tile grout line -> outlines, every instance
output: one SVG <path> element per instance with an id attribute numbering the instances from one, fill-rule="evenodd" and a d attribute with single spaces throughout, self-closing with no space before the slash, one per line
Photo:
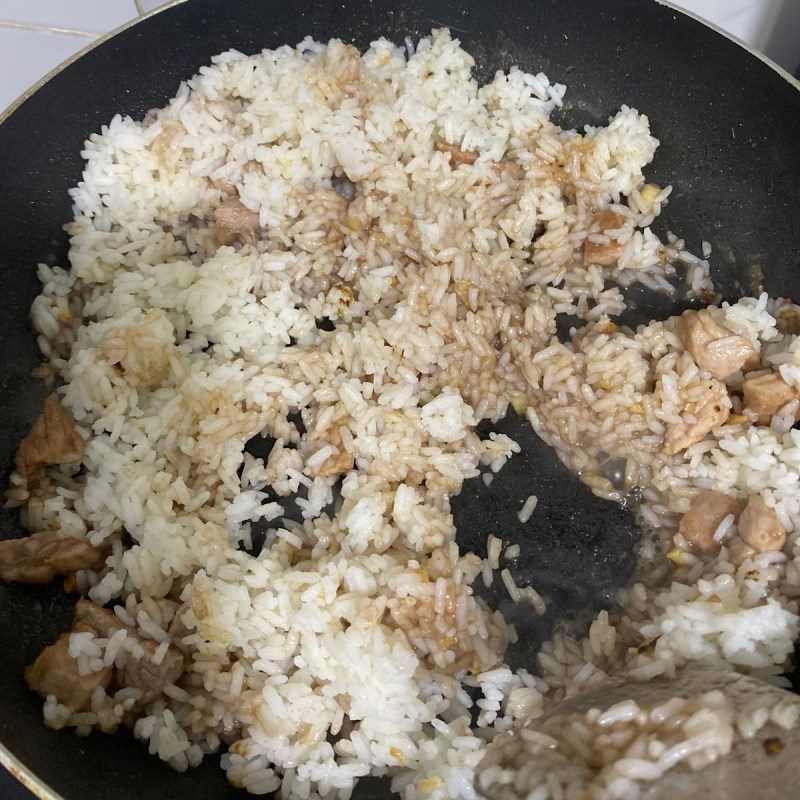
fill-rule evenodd
<path id="1" fill-rule="evenodd" d="M 56 27 L 31 23 L 21 23 L 6 21 L 0 21 L 0 28 L 20 30 L 26 30 L 38 32 L 46 32 L 70 35 L 85 38 L 96 38 L 102 34 L 97 32 Z"/>

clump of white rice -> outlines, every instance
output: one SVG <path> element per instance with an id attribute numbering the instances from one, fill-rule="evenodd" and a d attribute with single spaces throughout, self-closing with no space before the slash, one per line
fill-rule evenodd
<path id="1" fill-rule="evenodd" d="M 745 577 L 724 561 L 664 590 L 637 585 L 626 596 L 621 617 L 602 612 L 581 642 L 559 635 L 542 649 L 538 677 L 503 665 L 504 651 L 516 632 L 472 593 L 479 573 L 488 587 L 500 562 L 503 536 L 491 540 L 487 559 L 459 552 L 448 499 L 486 466 L 486 483 L 520 447 L 504 435 L 477 436 L 477 422 L 502 418 L 511 402 L 597 493 L 618 498 L 622 490 L 598 470 L 602 452 L 626 455 L 626 482 L 664 478 L 642 508 L 658 525 L 673 520 L 699 480 L 745 491 L 764 486 L 793 532 L 800 521 L 795 496 L 799 462 L 795 432 L 725 436 L 685 462 L 658 454 L 666 424 L 676 419 L 695 373 L 669 322 L 621 333 L 608 319 L 625 308 L 621 287 L 636 281 L 669 294 L 676 271 L 686 271 L 691 291 L 708 289 L 707 264 L 685 253 L 679 239 L 661 243 L 648 227 L 666 202 L 670 187 L 645 190 L 643 172 L 658 147 L 645 116 L 625 106 L 603 127 L 564 131 L 548 120 L 566 88 L 515 68 L 480 87 L 471 77 L 472 59 L 446 31 L 436 31 L 411 49 L 378 39 L 363 55 L 341 42 L 304 42 L 251 56 L 225 52 L 183 85 L 170 103 L 141 122 L 118 116 L 86 142 L 84 178 L 72 193 L 70 268 L 39 266 L 43 289 L 31 312 L 42 350 L 61 383 L 61 400 L 89 436 L 81 473 L 56 467 L 38 488 L 15 476 L 8 496 L 32 531 L 50 526 L 110 549 L 104 568 L 77 574 L 78 587 L 149 639 L 179 646 L 187 656 L 187 673 L 137 718 L 132 730 L 158 756 L 180 770 L 227 746 L 222 765 L 232 783 L 258 795 L 279 789 L 286 798 L 346 798 L 362 775 L 387 775 L 405 798 L 476 798 L 473 773 L 491 737 L 539 716 L 549 703 L 626 665 L 655 676 L 695 659 L 775 675 L 784 666 L 797 630 L 795 557 L 755 559 Z M 786 379 L 800 386 L 800 348 L 779 338 L 765 298 L 718 309 L 728 324 L 763 345 Z M 99 691 L 88 711 L 78 715 L 48 697 L 44 718 L 52 726 L 113 731 L 138 698 Z M 580 260 L 593 220 L 600 207 L 621 215 L 619 264 L 605 270 Z M 219 245 L 212 222 L 214 211 L 231 193 L 260 218 L 258 239 Z M 72 634 L 70 650 L 88 672 L 123 658 L 130 642 Z M 517 587 L 510 566 L 500 576 L 511 597 L 544 614 L 546 603 L 533 587 Z M 555 317 L 562 312 L 589 326 L 568 346 L 555 339 Z M 685 710 L 689 722 L 710 703 L 714 743 L 731 720 L 706 698 Z M 244 454 L 245 442 L 262 434 L 276 441 L 266 460 Z M 274 525 L 259 555 L 248 553 L 257 519 Z M 331 180 L 345 177 L 355 186 L 353 199 L 340 197 Z M 456 164 L 442 144 L 474 154 L 473 163 Z M 295 497 L 303 522 L 282 519 L 289 496 Z M 536 511 L 532 495 L 517 513 L 522 524 Z M 690 733 L 677 728 L 665 746 L 676 747 Z M 555 768 L 544 754 L 536 769 Z"/>

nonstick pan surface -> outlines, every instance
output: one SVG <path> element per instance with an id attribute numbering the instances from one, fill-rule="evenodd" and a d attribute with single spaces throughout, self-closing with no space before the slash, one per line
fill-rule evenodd
<path id="1" fill-rule="evenodd" d="M 66 237 L 60 228 L 71 216 L 67 190 L 81 178 L 81 142 L 118 112 L 139 118 L 174 95 L 179 84 L 220 51 L 234 48 L 247 53 L 301 40 L 307 33 L 322 41 L 337 36 L 362 48 L 381 35 L 397 41 L 427 35 L 433 27 L 448 26 L 475 58 L 480 81 L 514 64 L 568 85 L 567 101 L 554 120 L 562 126 L 603 123 L 623 102 L 648 114 L 661 146 L 646 175 L 654 182 L 675 187 L 657 232 L 674 229 L 696 253 L 703 239 L 712 243 L 714 280 L 728 299 L 760 291 L 800 298 L 800 97 L 797 84 L 760 58 L 696 20 L 652 0 L 505 0 L 501 2 L 348 0 L 324 4 L 302 0 L 188 0 L 125 28 L 52 76 L 0 123 L 0 287 L 4 316 L 0 332 L 0 461 L 5 485 L 16 446 L 40 410 L 45 390 L 29 375 L 38 362 L 35 339 L 28 323 L 28 309 L 37 292 L 36 263 L 66 264 Z M 492 597 L 523 633 L 509 657 L 515 666 L 531 665 L 537 647 L 557 619 L 596 607 L 632 575 L 638 531 L 633 512 L 593 497 L 520 420 L 511 416 L 493 428 L 511 433 L 524 447 L 488 488 L 480 481 L 470 481 L 453 505 L 461 543 L 482 555 L 487 531 L 502 531 L 505 540 L 520 543 L 523 554 L 514 573 L 518 583 L 531 583 L 550 598 L 548 615 L 534 623 Z M 46 729 L 41 721 L 41 700 L 24 686 L 23 668 L 70 623 L 73 601 L 55 587 L 1 586 L 0 591 L 0 739 L 3 761 L 43 797 L 103 800 L 221 799 L 242 795 L 228 785 L 213 759 L 184 776 L 171 771 L 128 735 L 79 737 Z M 662 317 L 682 307 L 658 295 L 634 291 L 627 322 Z M 541 498 L 537 513 L 524 528 L 513 513 L 532 492 Z M 388 797 L 388 782 L 370 779 L 358 786 L 357 798 Z M 19 535 L 15 514 L 3 511 L 2 536 Z"/>

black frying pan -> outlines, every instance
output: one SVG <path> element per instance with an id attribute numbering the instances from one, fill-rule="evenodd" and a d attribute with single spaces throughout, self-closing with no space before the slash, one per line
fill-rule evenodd
<path id="1" fill-rule="evenodd" d="M 49 79 L 0 124 L 0 289 L 6 317 L 0 333 L 3 364 L 0 386 L 0 462 L 4 484 L 17 444 L 39 412 L 44 391 L 29 375 L 39 359 L 28 323 L 29 306 L 37 293 L 36 262 L 66 264 L 66 238 L 60 226 L 71 217 L 67 190 L 80 179 L 82 141 L 119 111 L 139 118 L 174 95 L 179 81 L 191 75 L 215 53 L 234 47 L 247 53 L 298 41 L 308 33 L 321 40 L 337 36 L 362 48 L 382 34 L 396 41 L 425 35 L 435 26 L 448 25 L 475 57 L 479 80 L 515 64 L 568 85 L 567 104 L 555 117 L 560 125 L 602 124 L 623 102 L 647 113 L 662 145 L 647 175 L 662 186 L 671 183 L 675 190 L 660 224 L 681 233 L 696 252 L 704 238 L 714 246 L 713 279 L 728 298 L 761 290 L 800 298 L 800 97 L 797 82 L 737 44 L 681 12 L 649 0 L 506 0 L 496 3 L 473 0 L 342 0 L 324 5 L 303 0 L 189 0 L 116 33 Z M 516 417 L 499 424 L 523 444 L 523 453 L 508 464 L 489 489 L 473 480 L 453 505 L 462 543 L 482 554 L 488 531 L 523 546 L 516 582 L 529 582 L 550 597 L 550 612 L 535 623 L 504 607 L 522 630 L 521 641 L 509 655 L 512 664 L 530 666 L 536 648 L 555 620 L 604 602 L 610 590 L 630 579 L 637 535 L 633 513 L 592 497 Z M 72 600 L 54 589 L 2 585 L 0 595 L 0 759 L 42 796 L 81 800 L 159 800 L 182 797 L 210 800 L 239 796 L 212 760 L 187 775 L 175 774 L 125 734 L 82 738 L 43 727 L 40 699 L 23 684 L 23 668 L 70 623 Z M 630 319 L 649 319 L 669 314 L 678 308 L 658 295 L 636 292 Z M 538 511 L 525 527 L 514 514 L 531 492 L 541 497 Z M 388 797 L 388 783 L 372 779 L 359 785 L 356 797 Z M 18 535 L 15 515 L 5 513 L 2 536 Z"/>

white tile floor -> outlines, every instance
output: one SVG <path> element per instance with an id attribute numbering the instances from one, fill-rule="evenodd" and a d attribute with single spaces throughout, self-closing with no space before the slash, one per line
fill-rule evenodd
<path id="1" fill-rule="evenodd" d="M 87 32 L 102 33 L 120 26 L 137 14 L 136 0 L 0 0 L 0 19 L 21 23 L 29 23 L 65 29 L 75 29 Z"/>
<path id="2" fill-rule="evenodd" d="M 0 109 L 5 107 L 42 76 L 59 63 L 84 47 L 97 37 L 140 15 L 161 6 L 166 0 L 0 0 L 0 86 Z M 800 63 L 800 0 L 675 0 L 678 4 L 713 22 L 762 50 L 792 73 Z"/>

